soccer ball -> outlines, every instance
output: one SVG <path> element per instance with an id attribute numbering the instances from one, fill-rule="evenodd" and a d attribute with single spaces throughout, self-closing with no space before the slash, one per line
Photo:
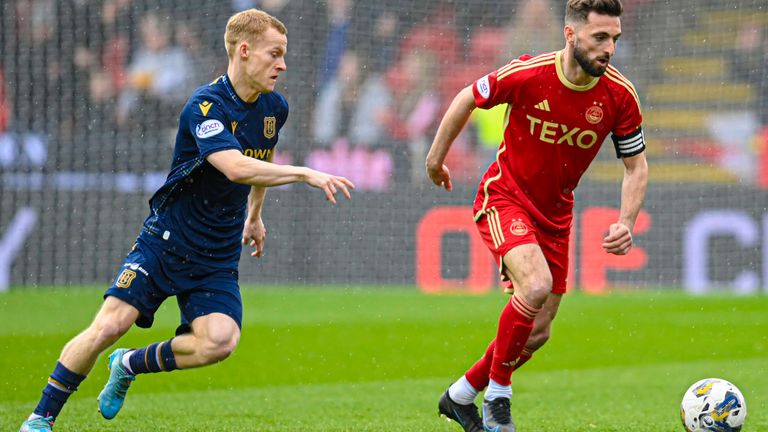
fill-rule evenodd
<path id="1" fill-rule="evenodd" d="M 745 400 L 740 390 L 734 385 L 726 380 L 715 378 L 707 378 L 694 383 L 685 393 L 682 400 L 680 413 L 686 432 L 712 431 L 719 432 L 741 431 L 747 412 Z"/>

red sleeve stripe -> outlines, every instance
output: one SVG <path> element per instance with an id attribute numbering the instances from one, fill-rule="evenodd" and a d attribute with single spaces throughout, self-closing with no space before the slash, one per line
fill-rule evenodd
<path id="1" fill-rule="evenodd" d="M 517 65 L 525 64 L 529 64 L 540 60 L 544 58 L 550 58 L 548 57 L 554 58 L 557 52 L 552 52 L 550 53 L 545 53 L 531 58 L 526 60 L 514 59 L 512 61 L 498 69 L 498 73 L 501 74 L 506 70 Z"/>
<path id="2" fill-rule="evenodd" d="M 637 104 L 639 112 L 641 108 L 639 97 L 632 83 L 628 80 L 615 69 L 610 66 L 606 71 L 605 76 L 612 81 L 615 82 L 625 88 L 632 96 L 635 100 Z"/>
<path id="3" fill-rule="evenodd" d="M 516 72 L 532 68 L 554 63 L 555 53 L 544 54 L 525 61 L 514 61 L 498 70 L 497 75 L 497 82 L 508 76 Z"/>

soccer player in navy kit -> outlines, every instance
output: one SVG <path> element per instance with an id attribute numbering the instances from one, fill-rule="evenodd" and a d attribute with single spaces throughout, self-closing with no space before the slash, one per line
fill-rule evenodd
<path id="1" fill-rule="evenodd" d="M 287 30 L 280 21 L 262 11 L 253 9 L 234 14 L 227 23 L 225 41 L 229 61 L 227 74 L 196 90 L 182 110 L 170 174 L 165 183 L 150 200 L 150 212 L 132 250 L 127 256 L 112 286 L 104 293 L 105 301 L 91 325 L 66 345 L 45 387 L 39 404 L 21 427 L 20 432 L 51 431 L 55 420 L 69 396 L 85 378 L 102 352 L 117 341 L 135 323 L 142 328 L 152 326 L 154 312 L 167 297 L 176 296 L 182 320 L 176 337 L 138 349 L 117 349 L 109 357 L 110 378 L 99 396 L 99 409 L 104 418 L 113 419 L 121 409 L 128 388 L 138 374 L 199 367 L 222 361 L 232 353 L 239 341 L 242 311 L 238 282 L 238 263 L 243 243 L 253 247 L 252 256 L 259 257 L 263 252 L 265 232 L 261 211 L 267 187 L 299 182 L 321 189 L 329 202 L 336 203 L 335 194 L 339 192 L 349 199 L 353 184 L 347 179 L 302 167 L 283 166 L 270 163 L 280 130 L 287 118 L 288 106 L 284 97 L 273 91 L 277 78 L 286 68 Z"/>

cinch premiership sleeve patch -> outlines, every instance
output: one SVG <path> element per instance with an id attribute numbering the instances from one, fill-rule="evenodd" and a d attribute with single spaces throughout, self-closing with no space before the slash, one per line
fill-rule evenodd
<path id="1" fill-rule="evenodd" d="M 196 126 L 196 133 L 197 137 L 202 139 L 217 135 L 224 130 L 224 126 L 219 120 L 211 119 L 212 120 L 207 120 L 200 124 Z"/>
<path id="2" fill-rule="evenodd" d="M 641 127 L 638 127 L 637 130 L 626 136 L 618 137 L 616 135 L 612 135 L 612 139 L 615 147 L 617 158 L 630 157 L 638 154 L 644 151 L 646 147 L 643 132 Z"/>
<path id="3" fill-rule="evenodd" d="M 490 95 L 490 85 L 488 76 L 486 75 L 477 81 L 476 86 L 478 93 L 486 100 Z"/>

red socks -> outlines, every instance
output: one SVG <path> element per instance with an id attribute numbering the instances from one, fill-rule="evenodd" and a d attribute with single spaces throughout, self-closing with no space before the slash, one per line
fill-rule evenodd
<path id="1" fill-rule="evenodd" d="M 525 345 L 531 333 L 535 316 L 540 312 L 541 308 L 534 308 L 522 299 L 514 295 L 501 313 L 496 339 L 490 343 L 483 357 L 476 362 L 465 375 L 470 384 L 477 390 L 481 390 L 487 386 L 490 378 L 502 385 L 510 385 L 512 372 L 521 366 L 531 358 L 532 352 L 525 350 Z"/>

